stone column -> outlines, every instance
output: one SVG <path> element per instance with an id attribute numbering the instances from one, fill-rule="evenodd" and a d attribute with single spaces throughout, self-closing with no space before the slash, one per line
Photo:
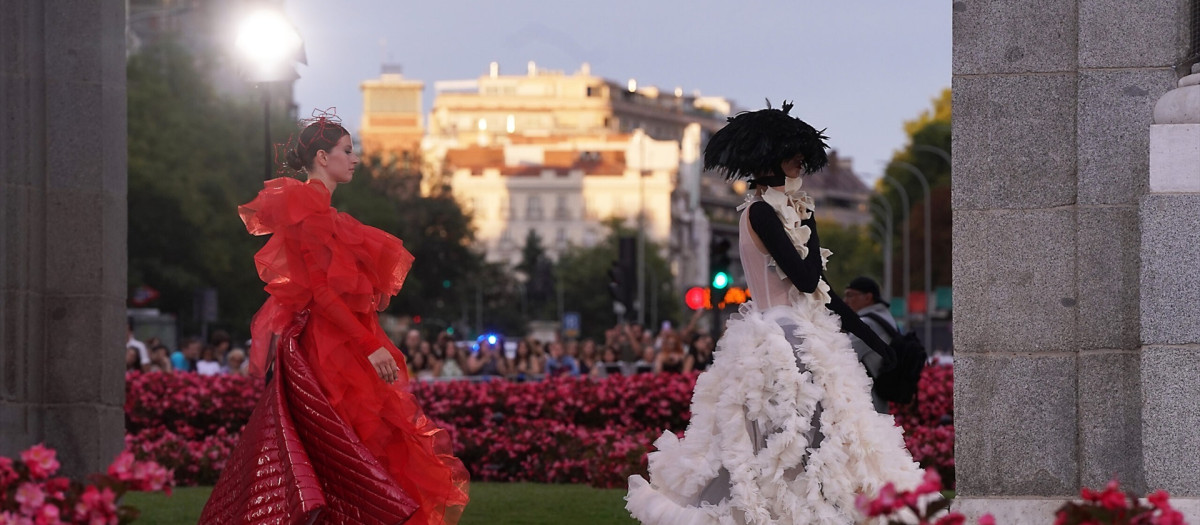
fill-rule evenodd
<path id="1" fill-rule="evenodd" d="M 57 449 L 64 473 L 76 477 L 103 470 L 122 447 L 123 427 L 126 270 L 126 148 L 125 2 L 39 2 L 0 0 L 0 156 L 0 365 L 0 455 L 11 456 L 38 442 Z"/>
<path id="2" fill-rule="evenodd" d="M 957 507 L 972 517 L 990 511 L 1001 524 L 1050 523 L 1055 509 L 1085 486 L 1101 487 L 1114 476 L 1133 492 L 1159 487 L 1149 455 L 1143 456 L 1143 424 L 1143 395 L 1152 395 L 1161 383 L 1144 381 L 1144 285 L 1145 240 L 1165 234 L 1164 224 L 1148 224 L 1143 201 L 1148 185 L 1149 129 L 1154 102 L 1176 84 L 1174 64 L 1186 54 L 1187 0 L 1116 1 L 1112 0 L 960 0 L 954 2 L 953 117 L 954 177 L 953 181 L 955 306 Z"/>
<path id="3" fill-rule="evenodd" d="M 1195 523 L 1200 515 L 1200 395 L 1200 299 L 1200 73 L 1200 65 L 1178 82 L 1179 87 L 1163 96 L 1156 105 L 1150 135 L 1149 187 L 1140 204 L 1141 254 L 1141 334 L 1142 452 L 1147 486 L 1168 490 Z"/>

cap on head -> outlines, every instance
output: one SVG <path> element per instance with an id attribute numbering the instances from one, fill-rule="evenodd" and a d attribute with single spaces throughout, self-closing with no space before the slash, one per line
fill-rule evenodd
<path id="1" fill-rule="evenodd" d="M 847 289 L 855 290 L 864 293 L 869 293 L 873 295 L 875 303 L 880 303 L 889 306 L 887 302 L 883 300 L 878 283 L 872 279 L 860 276 L 854 279 L 847 285 Z"/>

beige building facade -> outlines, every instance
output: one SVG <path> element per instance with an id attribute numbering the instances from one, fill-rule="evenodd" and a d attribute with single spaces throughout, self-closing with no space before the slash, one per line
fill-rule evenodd
<path id="1" fill-rule="evenodd" d="M 404 78 L 398 68 L 386 66 L 380 78 L 365 81 L 360 85 L 364 101 L 360 138 L 363 155 L 400 159 L 418 153 L 425 133 L 422 102 L 424 87 L 424 82 Z"/>

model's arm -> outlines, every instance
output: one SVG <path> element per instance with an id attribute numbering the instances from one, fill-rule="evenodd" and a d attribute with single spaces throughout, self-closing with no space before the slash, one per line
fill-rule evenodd
<path id="1" fill-rule="evenodd" d="M 315 314 L 320 315 L 333 323 L 350 337 L 350 348 L 364 356 L 369 356 L 383 346 L 375 335 L 370 331 L 355 317 L 342 299 L 328 286 L 327 275 L 317 264 L 314 256 L 307 250 L 302 250 L 305 266 L 309 269 L 308 274 L 315 307 Z"/>
<path id="2" fill-rule="evenodd" d="M 805 293 L 812 293 L 816 289 L 822 274 L 820 252 L 814 222 L 810 223 L 811 218 L 803 222 L 813 231 L 807 244 L 809 252 L 807 258 L 802 258 L 794 246 L 774 209 L 766 202 L 760 201 L 752 204 L 748 210 L 750 225 L 778 266 L 798 290 Z"/>
<path id="3" fill-rule="evenodd" d="M 778 266 L 801 292 L 810 293 L 815 291 L 822 276 L 822 268 L 819 241 L 813 219 L 807 219 L 803 222 L 813 231 L 807 244 L 809 254 L 805 259 L 797 252 L 773 208 L 767 203 L 761 201 L 752 204 L 749 210 L 750 225 Z M 831 301 L 825 306 L 840 317 L 843 331 L 853 334 L 861 339 L 884 359 L 882 371 L 890 370 L 895 364 L 895 354 L 887 344 L 879 338 L 837 294 L 830 291 Z"/>

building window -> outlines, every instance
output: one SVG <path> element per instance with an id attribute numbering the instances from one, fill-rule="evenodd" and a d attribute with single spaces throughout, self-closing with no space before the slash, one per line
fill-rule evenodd
<path id="1" fill-rule="evenodd" d="M 562 194 L 556 196 L 555 218 L 559 220 L 569 220 L 571 215 L 568 206 L 568 200 L 566 195 L 560 195 Z"/>
<path id="2" fill-rule="evenodd" d="M 511 194 L 505 210 L 504 217 L 507 219 L 519 219 L 519 214 L 518 212 L 520 208 L 518 203 L 517 196 Z"/>
<path id="3" fill-rule="evenodd" d="M 540 196 L 536 195 L 532 195 L 527 198 L 527 209 L 526 218 L 530 220 L 540 220 L 543 218 L 543 214 Z"/>
<path id="4" fill-rule="evenodd" d="M 559 227 L 556 232 L 556 247 L 560 252 L 566 248 L 568 241 L 567 232 L 565 228 Z"/>

